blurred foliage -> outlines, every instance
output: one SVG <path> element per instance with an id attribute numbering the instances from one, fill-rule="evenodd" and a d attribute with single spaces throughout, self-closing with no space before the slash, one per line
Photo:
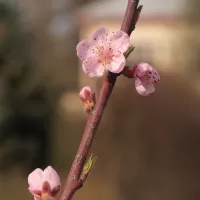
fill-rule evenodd
<path id="1" fill-rule="evenodd" d="M 45 151 L 47 144 L 46 138 L 47 130 L 44 123 L 49 123 L 49 109 L 46 101 L 44 88 L 38 80 L 37 65 L 31 46 L 31 43 L 34 39 L 30 33 L 26 32 L 20 20 L 20 16 L 16 7 L 11 6 L 10 4 L 0 3 L 0 170 L 9 170 L 14 166 L 24 167 L 24 169 L 29 170 L 36 167 L 41 167 L 45 166 L 46 160 L 46 151 Z"/>

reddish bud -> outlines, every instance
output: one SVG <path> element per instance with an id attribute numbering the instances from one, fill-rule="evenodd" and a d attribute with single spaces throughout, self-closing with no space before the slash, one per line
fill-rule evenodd
<path id="1" fill-rule="evenodd" d="M 82 101 L 84 110 L 89 114 L 93 111 L 95 104 L 96 101 L 95 94 L 90 87 L 86 86 L 87 87 L 83 87 L 80 92 L 79 94 L 81 101 Z"/>

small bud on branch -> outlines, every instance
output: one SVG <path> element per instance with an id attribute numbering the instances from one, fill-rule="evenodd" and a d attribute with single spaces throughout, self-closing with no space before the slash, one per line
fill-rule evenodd
<path id="1" fill-rule="evenodd" d="M 83 87 L 80 92 L 79 95 L 83 105 L 83 107 L 86 113 L 91 114 L 94 108 L 96 101 L 95 92 L 93 92 L 91 88 L 87 86 L 85 87 Z"/>

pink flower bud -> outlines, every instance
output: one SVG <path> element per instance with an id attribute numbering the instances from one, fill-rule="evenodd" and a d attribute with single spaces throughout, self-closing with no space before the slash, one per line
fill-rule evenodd
<path id="1" fill-rule="evenodd" d="M 91 113 L 95 105 L 96 100 L 95 95 L 95 94 L 90 87 L 86 86 L 82 88 L 79 94 L 81 100 L 83 104 L 84 109 L 88 114 Z"/>
<path id="2" fill-rule="evenodd" d="M 86 100 L 90 98 L 91 97 L 92 97 L 91 93 L 92 95 L 92 89 L 88 86 L 86 86 L 82 88 L 80 92 L 80 98 L 84 100 Z"/>
<path id="3" fill-rule="evenodd" d="M 29 174 L 28 178 L 29 190 L 34 197 L 35 200 L 40 200 L 43 195 L 51 197 L 53 197 L 59 192 L 61 184 L 60 181 L 60 179 L 56 171 L 50 166 L 48 166 L 44 171 L 38 168 L 33 171 L 33 172 Z"/>
<path id="4" fill-rule="evenodd" d="M 155 91 L 155 88 L 154 84 L 160 81 L 160 76 L 157 71 L 157 70 L 147 63 L 140 63 L 135 66 L 134 74 L 135 80 L 135 86 L 136 90 L 139 94 L 143 96 L 147 96 L 151 94 Z"/>

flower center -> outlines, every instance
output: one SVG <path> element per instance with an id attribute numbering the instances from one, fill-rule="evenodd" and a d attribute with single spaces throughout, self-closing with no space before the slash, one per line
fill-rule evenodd
<path id="1" fill-rule="evenodd" d="M 96 48 L 97 50 L 98 62 L 104 65 L 105 67 L 105 65 L 110 63 L 112 59 L 113 49 L 111 48 L 106 48 L 103 46 L 98 46 L 97 44 Z"/>

